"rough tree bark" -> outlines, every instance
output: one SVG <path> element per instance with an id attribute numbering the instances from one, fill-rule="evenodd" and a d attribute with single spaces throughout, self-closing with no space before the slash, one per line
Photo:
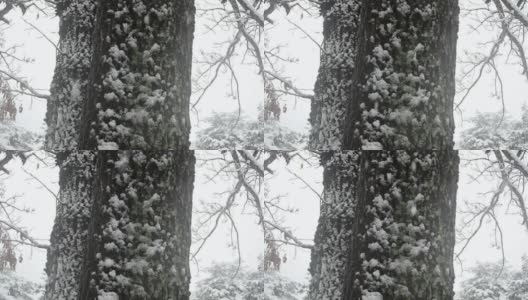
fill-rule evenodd
<path id="1" fill-rule="evenodd" d="M 90 211 L 92 200 L 93 178 L 95 170 L 95 151 L 85 151 L 77 153 L 60 152 L 57 156 L 57 162 L 60 169 L 59 179 L 60 191 L 56 209 L 56 221 L 53 228 L 50 240 L 50 248 L 47 254 L 46 272 L 48 276 L 45 293 L 45 299 L 77 299 L 83 258 L 86 251 L 87 235 L 87 230 L 91 215 Z"/>
<path id="2" fill-rule="evenodd" d="M 360 151 L 326 151 L 321 154 L 321 162 L 324 167 L 323 181 L 324 189 L 323 199 L 320 210 L 320 216 L 314 242 L 314 248 L 311 255 L 310 272 L 312 276 L 309 291 L 309 299 L 317 299 L 324 300 L 341 298 L 347 258 L 347 254 L 350 250 L 351 245 L 352 223 L 355 207 L 356 189 Z"/>
<path id="3" fill-rule="evenodd" d="M 456 44 L 458 25 L 458 4 L 457 0 L 439 1 L 402 0 L 352 1 L 327 0 L 322 2 L 321 10 L 325 20 L 323 52 L 311 117 L 313 127 L 309 145 L 316 150 L 341 149 L 341 152 L 323 153 L 325 198 L 321 208 L 321 216 L 315 239 L 316 245 L 312 254 L 310 299 L 328 299 L 358 300 L 367 295 L 377 299 L 452 299 L 455 197 L 458 172 L 458 154 L 453 151 L 453 103 L 454 99 Z M 347 155 L 358 155 L 357 160 L 339 160 L 327 158 L 346 155 L 346 149 L 353 150 Z M 342 196 L 336 197 L 336 187 L 340 187 Z M 349 209 L 346 214 L 341 213 L 344 207 Z"/>
<path id="4" fill-rule="evenodd" d="M 46 288 L 46 299 L 77 299 L 82 300 L 105 299 L 132 299 L 187 300 L 189 296 L 189 266 L 191 202 L 194 173 L 194 155 L 189 149 L 189 112 L 192 46 L 194 26 L 194 0 L 115 1 L 95 0 L 62 0 L 57 2 L 57 11 L 60 17 L 60 47 L 47 118 L 48 127 L 47 142 L 48 149 L 135 149 L 145 151 L 60 152 L 58 161 L 61 168 L 60 196 L 47 264 L 48 282 Z"/>
<path id="5" fill-rule="evenodd" d="M 368 1 L 363 0 L 358 31 L 357 57 L 354 72 L 351 80 L 353 88 L 347 102 L 347 109 L 343 141 L 343 149 L 449 149 L 453 148 L 453 134 L 454 130 L 453 103 L 455 92 L 456 51 L 458 27 L 458 0 L 436 0 L 432 1 L 410 0 L 395 1 L 387 0 Z"/>
<path id="6" fill-rule="evenodd" d="M 91 0 L 62 0 L 57 2 L 57 12 L 60 18 L 60 40 L 56 67 L 46 119 L 48 126 L 45 145 L 49 149 L 99 149 L 103 150 L 132 149 L 177 149 L 181 146 L 187 146 L 190 126 L 189 108 L 192 48 L 194 27 L 194 0 L 117 1 Z"/>
<path id="7" fill-rule="evenodd" d="M 189 101 L 191 90 L 192 45 L 194 28 L 194 0 L 141 0 L 135 1 L 119 0 L 113 1 L 99 0 L 94 31 L 92 66 L 90 72 L 89 85 L 94 88 L 89 89 L 83 108 L 79 146 L 81 150 L 98 148 L 102 150 L 131 149 L 178 149 L 182 146 L 189 147 L 188 138 L 190 129 L 189 108 Z"/>
<path id="8" fill-rule="evenodd" d="M 88 75 L 90 71 L 92 55 L 92 35 L 95 16 L 95 8 L 96 0 L 62 0 L 56 2 L 56 13 L 60 20 L 59 31 L 60 40 L 57 52 L 55 72 L 50 90 L 51 94 L 47 106 L 46 119 L 47 127 L 45 147 L 52 150 L 65 149 L 77 149 L 79 135 L 81 112 L 88 90 Z"/>
<path id="9" fill-rule="evenodd" d="M 359 299 L 368 294 L 382 295 L 384 299 L 423 299 L 452 300 L 454 295 L 453 286 L 454 279 L 453 254 L 455 242 L 455 225 L 456 197 L 459 161 L 457 152 L 451 150 L 443 151 L 402 151 L 363 151 L 361 157 L 354 212 L 351 244 L 345 274 L 343 299 Z"/>
<path id="10" fill-rule="evenodd" d="M 310 122 L 312 127 L 310 135 L 310 149 L 324 149 L 337 150 L 341 149 L 342 144 L 345 116 L 348 102 L 353 89 L 351 78 L 354 70 L 356 55 L 357 33 L 361 0 L 326 0 L 321 2 L 320 7 L 321 14 L 324 18 L 323 31 L 324 40 L 320 58 L 320 66 L 317 80 L 314 89 L 315 97 L 311 104 Z"/>
<path id="11" fill-rule="evenodd" d="M 49 278 L 46 290 L 46 299 L 77 299 L 81 300 L 106 299 L 121 299 L 188 300 L 190 275 L 189 266 L 189 255 L 191 239 L 191 215 L 194 172 L 194 154 L 189 150 L 152 152 L 134 151 L 87 151 L 60 154 L 61 172 L 60 180 L 61 190 L 56 221 L 52 235 L 52 248 L 48 256 L 47 271 Z"/>

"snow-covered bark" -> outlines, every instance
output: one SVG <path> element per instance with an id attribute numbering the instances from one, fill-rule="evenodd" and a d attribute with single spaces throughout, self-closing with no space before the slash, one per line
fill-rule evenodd
<path id="1" fill-rule="evenodd" d="M 340 0 L 326 0 L 321 3 L 321 12 L 324 18 L 324 38 L 319 73 L 315 88 L 315 98 L 312 102 L 310 148 L 315 149 L 408 149 L 412 148 L 439 149 L 451 147 L 454 128 L 453 113 L 455 62 L 458 25 L 458 0 L 439 0 L 431 1 L 409 0 L 392 1 L 386 0 L 375 1 L 361 0 L 346 1 Z"/>
<path id="2" fill-rule="evenodd" d="M 63 300 L 68 299 L 77 299 L 79 287 L 81 270 L 87 244 L 88 226 L 91 216 L 93 180 L 96 154 L 92 151 L 83 151 L 75 153 L 62 152 L 57 155 L 57 161 L 60 168 L 59 180 L 60 192 L 57 202 L 55 222 L 50 240 L 51 244 L 46 265 L 46 272 L 48 276 L 46 287 L 45 299 Z"/>
<path id="3" fill-rule="evenodd" d="M 321 13 L 324 18 L 323 32 L 324 38 L 319 72 L 315 87 L 315 97 L 312 102 L 310 120 L 312 127 L 309 145 L 311 149 L 330 149 L 339 150 L 341 147 L 346 110 L 346 106 L 353 88 L 351 79 L 354 71 L 356 52 L 356 41 L 358 26 L 361 0 L 325 0 L 320 3 Z"/>
<path id="4" fill-rule="evenodd" d="M 96 0 L 61 0 L 56 2 L 56 12 L 60 19 L 59 31 L 60 39 L 57 54 L 55 72 L 50 91 L 51 95 L 47 105 L 46 121 L 47 129 L 45 145 L 46 149 L 76 149 L 79 137 L 80 121 L 84 100 L 85 102 L 88 86 L 88 75 L 90 70 L 92 55 L 92 35 L 95 16 L 95 8 Z"/>
<path id="5" fill-rule="evenodd" d="M 347 261 L 343 299 L 358 300 L 367 295 L 379 293 L 385 299 L 423 299 L 452 300 L 454 275 L 453 264 L 453 251 L 455 240 L 455 225 L 456 195 L 458 175 L 458 153 L 451 150 L 446 151 L 364 151 L 361 156 L 353 222 L 351 233 L 351 250 Z"/>
<path id="6" fill-rule="evenodd" d="M 355 192 L 359 166 L 359 152 L 353 151 L 333 152 L 322 152 L 321 161 L 324 168 L 324 188 L 323 201 L 321 205 L 319 221 L 314 241 L 315 246 L 312 252 L 312 257 L 310 267 L 311 278 L 309 293 L 309 299 L 322 300 L 341 299 L 347 256 L 351 246 L 352 222 L 354 218 L 355 202 L 356 197 Z"/>
<path id="7" fill-rule="evenodd" d="M 458 0 L 436 0 L 432 1 L 412 0 L 381 0 L 377 1 L 363 0 L 361 6 L 362 12 L 358 28 L 357 47 L 354 74 L 351 79 L 352 91 L 348 96 L 343 143 L 344 149 L 452 149 L 454 125 L 453 112 L 453 104 L 455 92 L 455 70 L 459 7 Z"/>
<path id="8" fill-rule="evenodd" d="M 191 213 L 194 172 L 194 155 L 190 150 L 182 150 L 153 152 L 131 151 L 109 151 L 65 153 L 61 167 L 61 193 L 57 217 L 52 236 L 47 271 L 50 278 L 47 285 L 46 299 L 76 299 L 83 300 L 106 299 L 119 299 L 188 300 L 190 275 L 189 266 L 189 254 L 191 239 Z M 89 153 L 94 155 L 87 158 Z"/>
<path id="9" fill-rule="evenodd" d="M 60 39 L 56 66 L 46 118 L 48 129 L 46 136 L 46 148 L 51 149 L 176 149 L 181 145 L 187 145 L 190 127 L 189 110 L 192 46 L 194 27 L 194 0 L 173 1 L 167 0 L 144 1 L 61 0 L 57 4 L 57 13 L 60 18 Z"/>
<path id="10" fill-rule="evenodd" d="M 91 87 L 88 92 L 81 120 L 82 125 L 79 145 L 80 149 L 178 149 L 182 146 L 188 146 L 188 138 L 190 129 L 189 110 L 192 46 L 194 26 L 194 0 L 137 0 L 133 1 L 123 0 L 110 1 L 98 0 L 94 32 L 92 64 L 89 83 Z"/>
<path id="11" fill-rule="evenodd" d="M 321 217 L 312 258 L 311 299 L 337 299 L 356 300 L 363 299 L 452 299 L 455 198 L 458 169 L 458 155 L 453 150 L 453 106 L 455 87 L 455 65 L 458 22 L 458 0 L 422 1 L 418 0 L 340 1 L 322 1 L 322 12 L 325 19 L 324 46 L 315 99 L 312 104 L 310 146 L 314 149 L 346 149 L 359 150 L 359 163 L 348 165 L 337 159 L 332 165 L 324 163 L 325 201 L 321 206 Z M 335 169 L 347 168 L 358 177 L 352 179 L 335 175 Z M 335 199 L 326 193 L 336 190 L 334 186 L 352 189 L 349 194 L 338 195 Z M 335 215 L 339 222 L 331 223 L 331 215 Z M 403 151 L 366 151 L 383 149 Z M 351 209 L 345 214 L 339 213 L 345 208 Z M 323 152 L 323 157 L 337 155 Z M 349 238 L 348 244 L 342 241 Z"/>
<path id="12" fill-rule="evenodd" d="M 369 293 L 378 293 L 386 299 L 453 299 L 453 253 L 455 238 L 455 217 L 458 170 L 458 154 L 453 151 L 423 151 L 419 152 L 405 151 L 330 151 L 322 153 L 322 163 L 324 167 L 324 195 L 319 223 L 315 238 L 315 247 L 312 253 L 310 295 L 311 300 L 326 300 L 335 299 L 358 300 Z"/>

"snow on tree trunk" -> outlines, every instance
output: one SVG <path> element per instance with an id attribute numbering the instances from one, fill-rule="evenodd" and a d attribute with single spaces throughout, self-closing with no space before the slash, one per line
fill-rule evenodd
<path id="1" fill-rule="evenodd" d="M 310 138 L 310 149 L 332 149 L 337 150 L 341 148 L 343 129 L 346 111 L 346 106 L 353 88 L 351 79 L 353 74 L 356 56 L 356 40 L 359 20 L 360 0 L 324 0 L 320 5 L 321 13 L 324 18 L 323 33 L 324 38 L 319 72 L 315 87 L 315 98 L 312 102 L 310 120 L 312 127 Z"/>
<path id="2" fill-rule="evenodd" d="M 98 151 L 89 166 L 83 167 L 86 171 L 70 172 L 61 166 L 61 202 L 68 203 L 58 213 L 52 237 L 52 250 L 49 255 L 47 271 L 50 279 L 47 285 L 46 299 L 73 299 L 84 300 L 119 299 L 188 300 L 190 275 L 189 266 L 189 255 L 191 239 L 191 216 L 194 173 L 194 155 L 192 151 L 184 150 L 150 152 L 134 151 Z M 79 153 L 66 154 L 68 160 L 78 157 Z M 91 194 L 83 194 L 90 185 Z M 70 262 L 66 267 L 61 265 Z"/>
<path id="3" fill-rule="evenodd" d="M 323 201 L 321 205 L 319 221 L 315 237 L 315 246 L 312 252 L 310 271 L 312 277 L 309 290 L 309 299 L 327 300 L 332 299 L 341 299 L 344 275 L 347 258 L 347 254 L 350 250 L 350 243 L 352 231 L 352 223 L 356 197 L 355 193 L 359 164 L 359 151 L 345 151 L 343 152 L 322 152 L 321 159 L 324 169 L 324 188 Z"/>
<path id="4" fill-rule="evenodd" d="M 455 89 L 455 65 L 458 22 L 458 0 L 348 1 L 329 0 L 321 2 L 321 10 L 325 19 L 324 32 L 324 47 L 310 119 L 313 127 L 309 145 L 314 149 L 341 149 L 362 150 L 356 163 L 345 163 L 341 160 L 327 160 L 343 153 L 335 152 L 323 153 L 325 197 L 321 207 L 321 217 L 315 240 L 315 248 L 312 254 L 310 299 L 342 299 L 351 300 L 376 298 L 391 299 L 452 299 L 455 198 L 458 169 L 458 154 L 453 151 L 453 105 Z M 336 175 L 336 170 L 347 170 L 355 177 Z M 406 149 L 398 152 L 365 151 Z M 349 194 L 338 195 L 336 188 L 341 193 L 350 187 Z"/>
<path id="5" fill-rule="evenodd" d="M 78 295 L 80 277 L 83 260 L 86 251 L 87 231 L 91 216 L 92 196 L 95 155 L 94 151 L 83 151 L 76 153 L 70 153 L 62 152 L 57 155 L 57 161 L 60 168 L 59 181 L 60 191 L 56 209 L 56 217 L 50 240 L 51 246 L 48 252 L 48 257 L 46 265 L 46 272 L 48 276 L 45 294 L 45 299 L 61 300 L 66 299 L 77 299 Z"/>
<path id="6" fill-rule="evenodd" d="M 453 264 L 453 252 L 455 240 L 455 217 L 459 159 L 457 151 L 364 151 L 361 156 L 353 222 L 351 233 L 351 245 L 345 274 L 343 299 L 360 299 L 364 296 L 374 293 L 381 293 L 384 299 L 421 299 L 452 300 L 454 275 Z"/>
<path id="7" fill-rule="evenodd" d="M 54 76 L 51 87 L 51 97 L 47 104 L 46 122 L 47 128 L 45 145 L 47 149 L 76 149 L 79 136 L 81 112 L 88 88 L 88 75 L 90 71 L 92 52 L 92 34 L 95 15 L 95 0 L 59 0 L 56 5 L 56 12 L 60 19 L 60 26 L 59 31 L 60 39 Z"/>
<path id="8" fill-rule="evenodd" d="M 97 148 L 102 150 L 119 149 L 179 149 L 181 145 L 188 147 L 188 138 L 190 129 L 189 110 L 192 46 L 194 27 L 194 0 L 142 0 L 132 1 L 118 0 L 114 1 L 98 0 L 94 33 L 92 66 L 89 81 L 90 87 L 83 110 L 79 145 L 81 149 L 92 149 Z"/>
<path id="9" fill-rule="evenodd" d="M 361 15 L 358 30 L 358 42 L 354 73 L 351 79 L 352 90 L 347 100 L 347 108 L 343 141 L 343 149 L 389 150 L 394 149 L 452 149 L 454 128 L 453 105 L 455 91 L 456 49 L 459 11 L 458 0 L 403 0 L 399 1 L 385 0 L 363 0 L 361 6 Z"/>

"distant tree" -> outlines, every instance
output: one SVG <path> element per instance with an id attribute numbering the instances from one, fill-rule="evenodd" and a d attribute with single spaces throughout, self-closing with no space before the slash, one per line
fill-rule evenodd
<path id="1" fill-rule="evenodd" d="M 461 283 L 459 300 L 522 300 L 528 298 L 528 279 L 526 275 L 528 270 L 528 256 L 523 256 L 520 270 L 513 269 L 500 263 L 479 263 L 470 270 L 472 276 Z"/>
<path id="2" fill-rule="evenodd" d="M 521 270 L 514 273 L 509 284 L 508 296 L 508 300 L 519 300 L 528 299 L 528 276 L 525 274 L 528 274 L 528 255 L 524 255 L 522 258 Z"/>
<path id="3" fill-rule="evenodd" d="M 491 113 L 479 113 L 470 120 L 472 126 L 462 132 L 459 148 L 464 149 L 526 149 L 528 146 L 528 106 L 522 105 L 522 115 L 520 120 L 515 120 L 509 115 L 501 112 Z"/>
<path id="4" fill-rule="evenodd" d="M 208 124 L 198 131 L 194 143 L 193 148 L 203 150 L 238 149 L 265 150 L 279 150 L 290 151 L 304 148 L 307 138 L 300 133 L 287 128 L 280 124 L 279 120 L 268 120 L 264 123 L 261 117 L 252 121 L 245 115 L 240 115 L 235 111 L 230 113 L 215 113 L 203 121 Z"/>
<path id="5" fill-rule="evenodd" d="M 238 149 L 247 149 L 262 150 L 264 147 L 264 138 L 263 123 L 258 120 L 251 120 L 244 115 L 240 115 L 236 112 L 230 113 L 215 113 L 203 121 L 208 125 L 197 132 L 193 147 L 196 149 L 205 150 Z"/>
<path id="6" fill-rule="evenodd" d="M 266 150 L 292 151 L 295 150 L 304 149 L 306 145 L 307 141 L 307 137 L 301 133 L 290 129 L 281 124 L 279 120 L 269 120 L 265 122 L 264 129 L 264 142 Z"/>
<path id="7" fill-rule="evenodd" d="M 19 277 L 14 271 L 9 271 L 5 270 L 0 272 L 0 299 L 13 300 L 38 300 L 42 294 L 43 286 L 37 284 Z"/>
<path id="8" fill-rule="evenodd" d="M 252 271 L 242 268 L 237 271 L 238 267 L 236 263 L 227 264 L 215 264 L 207 270 L 209 276 L 197 283 L 195 294 L 190 298 L 193 300 L 228 300 L 232 299 L 249 300 L 270 300 L 274 299 L 289 300 L 302 300 L 303 288 L 301 284 L 284 277 L 277 272 L 264 272 L 261 270 Z"/>
<path id="9" fill-rule="evenodd" d="M 503 299 L 503 295 L 505 295 L 507 291 L 507 283 L 511 274 L 509 268 L 503 268 L 500 263 L 479 263 L 469 271 L 474 275 L 472 277 L 462 282 L 460 298 L 464 300 L 498 300 Z"/>

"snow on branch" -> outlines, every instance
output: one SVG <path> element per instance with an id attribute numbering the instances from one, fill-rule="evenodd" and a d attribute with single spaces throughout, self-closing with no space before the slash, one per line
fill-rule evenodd
<path id="1" fill-rule="evenodd" d="M 262 28 L 264 25 L 265 19 L 264 17 L 249 1 L 245 0 L 237 0 L 240 4 L 243 7 L 247 10 L 248 10 L 250 14 L 259 24 Z"/>
<path id="2" fill-rule="evenodd" d="M 26 90 L 30 91 L 31 95 L 40 98 L 48 100 L 50 99 L 50 96 L 39 92 L 35 89 L 30 86 L 27 81 L 21 78 L 0 69 L 0 73 L 6 75 L 8 78 L 18 82 L 22 90 L 26 89 Z"/>
<path id="3" fill-rule="evenodd" d="M 511 150 L 504 150 L 505 155 L 511 160 L 514 161 L 515 165 L 519 171 L 521 171 L 526 178 L 528 178 L 528 166 Z"/>
<path id="4" fill-rule="evenodd" d="M 266 224 L 283 233 L 285 240 L 285 241 L 280 240 L 279 242 L 282 242 L 292 244 L 299 247 L 307 249 L 313 249 L 314 246 L 310 244 L 307 244 L 303 242 L 299 239 L 294 236 L 290 230 L 285 229 L 285 228 L 266 220 L 265 222 Z M 287 241 L 292 239 L 293 243 Z"/>
<path id="5" fill-rule="evenodd" d="M 50 245 L 42 244 L 35 239 L 30 236 L 26 231 L 8 222 L 1 220 L 0 219 L 0 223 L 4 224 L 6 226 L 10 229 L 16 231 L 20 235 L 22 239 L 25 239 L 29 241 L 32 246 L 43 249 L 48 249 Z"/>
<path id="6" fill-rule="evenodd" d="M 518 20 L 525 26 L 528 27 L 528 15 L 527 15 L 511 0 L 502 0 L 502 1 L 507 8 L 513 12 L 513 14 L 516 18 Z"/>

